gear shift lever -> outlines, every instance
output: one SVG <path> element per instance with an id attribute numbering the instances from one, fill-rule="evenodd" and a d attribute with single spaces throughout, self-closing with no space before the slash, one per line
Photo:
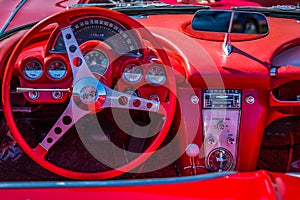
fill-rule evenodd
<path id="1" fill-rule="evenodd" d="M 203 166 L 196 166 L 195 158 L 199 155 L 200 151 L 199 147 L 198 146 L 198 145 L 192 143 L 192 144 L 187 145 L 186 149 L 185 150 L 186 153 L 189 157 L 191 162 L 191 166 L 187 166 L 183 168 L 186 169 L 190 169 L 192 175 L 196 175 L 197 173 L 197 168 L 206 168 Z"/>

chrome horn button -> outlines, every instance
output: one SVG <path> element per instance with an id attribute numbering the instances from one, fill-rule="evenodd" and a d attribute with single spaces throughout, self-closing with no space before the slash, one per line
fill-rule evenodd
<path id="1" fill-rule="evenodd" d="M 107 94 L 104 86 L 98 79 L 90 77 L 86 77 L 86 78 L 81 79 L 75 83 L 73 90 L 72 96 L 75 103 L 78 107 L 84 110 L 96 111 L 99 110 L 104 103 L 106 99 Z"/>
<path id="2" fill-rule="evenodd" d="M 88 104 L 94 103 L 97 99 L 98 94 L 97 89 L 93 86 L 87 85 L 89 86 L 84 86 L 80 91 L 80 99 L 83 103 Z"/>

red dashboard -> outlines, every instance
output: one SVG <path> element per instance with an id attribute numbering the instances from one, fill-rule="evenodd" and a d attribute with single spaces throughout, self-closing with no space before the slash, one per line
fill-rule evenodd
<path id="1" fill-rule="evenodd" d="M 25 198 L 27 188 L 36 188 L 29 191 L 32 198 L 44 197 L 46 192 L 55 190 L 54 195 L 70 195 L 75 199 L 95 192 L 120 198 L 123 194 L 130 199 L 134 195 L 150 198 L 223 198 L 222 194 L 229 198 L 244 198 L 244 192 L 251 194 L 248 198 L 294 198 L 297 193 L 295 186 L 299 183 L 300 161 L 300 52 L 299 21 L 292 17 L 286 18 L 267 15 L 259 24 L 269 30 L 263 34 L 200 31 L 195 29 L 195 8 L 187 8 L 187 13 L 160 12 L 146 15 L 126 14 L 104 8 L 80 7 L 63 10 L 25 28 L 12 29 L 0 37 L 0 62 L 2 101 L 0 144 L 0 194 L 11 195 L 17 189 L 18 197 Z M 234 24 L 234 13 L 247 12 L 254 16 L 253 12 L 230 10 L 231 19 L 229 27 L 240 28 L 247 25 Z M 226 12 L 212 10 L 216 15 L 220 12 L 224 19 Z M 221 192 L 212 194 L 213 188 L 219 187 Z M 36 186 L 25 181 L 40 181 Z M 252 187 L 256 186 L 258 190 L 251 195 Z M 202 188 L 202 192 L 194 192 Z M 82 180 L 77 182 L 71 179 Z"/>

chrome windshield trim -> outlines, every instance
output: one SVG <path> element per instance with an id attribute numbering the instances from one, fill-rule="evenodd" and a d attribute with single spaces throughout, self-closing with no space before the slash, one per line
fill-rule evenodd
<path id="1" fill-rule="evenodd" d="M 3 26 L 0 30 L 0 35 L 4 33 L 4 32 L 7 28 L 13 19 L 20 9 L 24 6 L 27 1 L 28 0 L 22 0 L 16 7 L 12 12 L 8 18 L 5 22 Z"/>

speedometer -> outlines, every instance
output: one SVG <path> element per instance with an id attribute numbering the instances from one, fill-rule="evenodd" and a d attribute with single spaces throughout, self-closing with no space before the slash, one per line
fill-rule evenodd
<path id="1" fill-rule="evenodd" d="M 156 85 L 160 85 L 164 83 L 166 79 L 166 73 L 164 67 L 161 65 L 153 65 L 151 66 L 150 66 L 147 72 L 146 76 L 146 80 L 150 83 Z"/>
<path id="2" fill-rule="evenodd" d="M 23 72 L 26 77 L 33 80 L 40 78 L 43 73 L 43 68 L 41 63 L 37 60 L 33 60 L 35 59 L 31 60 L 30 60 L 26 62 L 24 66 L 24 70 Z"/>

